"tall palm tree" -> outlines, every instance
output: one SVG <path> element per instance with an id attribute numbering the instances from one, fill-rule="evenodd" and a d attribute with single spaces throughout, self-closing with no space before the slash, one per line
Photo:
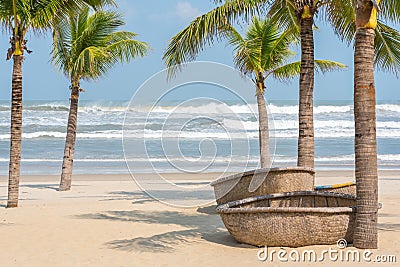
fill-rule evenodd
<path id="1" fill-rule="evenodd" d="M 301 66 L 301 62 L 294 62 L 286 64 L 288 59 L 295 54 L 288 48 L 294 40 L 293 33 L 288 31 L 281 32 L 275 23 L 270 20 L 260 20 L 255 16 L 243 37 L 232 25 L 227 25 L 221 29 L 223 37 L 227 38 L 229 44 L 233 46 L 235 51 L 234 62 L 237 68 L 244 74 L 252 78 L 255 83 L 259 118 L 259 131 L 260 161 L 262 169 L 270 166 L 269 140 L 269 133 L 268 116 L 265 99 L 266 79 L 271 76 L 283 81 L 296 77 L 300 74 Z M 315 60 L 315 70 L 323 72 L 345 67 L 345 65 L 336 62 L 324 60 Z"/>
<path id="2" fill-rule="evenodd" d="M 22 141 L 22 64 L 24 57 L 24 51 L 31 53 L 26 47 L 27 40 L 25 40 L 25 34 L 31 27 L 35 29 L 46 27 L 51 18 L 48 14 L 50 13 L 55 14 L 61 3 L 56 1 L 43 3 L 35 5 L 28 1 L 20 1 L 15 0 L 11 1 L 0 1 L 1 16 L 4 25 L 8 26 L 12 33 L 10 40 L 11 47 L 8 49 L 7 60 L 13 58 L 12 89 L 11 122 L 10 137 L 9 183 L 8 186 L 8 197 L 7 208 L 13 208 L 18 206 L 19 183 L 20 171 L 21 145 Z"/>
<path id="3" fill-rule="evenodd" d="M 110 11 L 98 11 L 92 14 L 86 8 L 78 16 L 72 16 L 67 20 L 62 20 L 54 27 L 52 57 L 52 61 L 71 81 L 70 90 L 71 88 L 70 106 L 61 178 L 59 190 L 64 191 L 70 190 L 75 146 L 77 123 L 79 94 L 82 90 L 80 86 L 81 79 L 90 80 L 98 79 L 102 76 L 116 64 L 122 62 L 128 62 L 132 59 L 145 56 L 150 47 L 145 43 L 134 39 L 138 34 L 126 31 L 119 31 L 118 29 L 125 24 L 121 17 L 118 13 Z"/>
<path id="4" fill-rule="evenodd" d="M 298 160 L 297 165 L 301 166 L 314 168 L 314 131 L 313 108 L 314 76 L 314 36 L 313 31 L 314 19 L 314 15 L 317 10 L 317 6 L 318 0 L 295 0 L 293 3 L 295 7 L 295 13 L 297 17 L 300 28 L 301 54 L 301 70 L 299 84 L 299 124 L 298 147 Z"/>
<path id="5" fill-rule="evenodd" d="M 275 1 L 268 1 L 271 5 L 268 13 L 273 20 L 284 26 L 288 29 L 296 30 L 300 31 L 301 58 L 301 68 L 299 84 L 299 123 L 298 146 L 298 158 L 297 165 L 300 166 L 314 168 L 314 129 L 313 106 L 314 82 L 314 35 L 313 31 L 314 23 L 314 17 L 320 7 L 328 2 L 316 0 L 279 0 Z"/>
<path id="6" fill-rule="evenodd" d="M 113 3 L 113 0 L 49 0 L 34 1 L 28 0 L 0 0 L 0 19 L 2 24 L 11 31 L 10 46 L 7 53 L 7 60 L 13 58 L 12 89 L 11 122 L 10 137 L 9 183 L 8 186 L 8 197 L 7 208 L 13 208 L 18 206 L 19 185 L 21 152 L 22 132 L 22 66 L 25 52 L 30 53 L 26 46 L 27 42 L 24 37 L 29 30 L 40 32 L 50 28 L 52 19 L 63 16 L 73 10 L 78 10 L 83 5 L 91 5 L 102 6 L 109 3 Z"/>
<path id="7" fill-rule="evenodd" d="M 354 58 L 354 105 L 355 127 L 355 173 L 357 185 L 357 207 L 356 228 L 354 236 L 354 245 L 359 248 L 373 249 L 377 247 L 377 225 L 378 181 L 377 158 L 375 96 L 374 67 L 398 74 L 400 63 L 400 32 L 382 23 L 384 21 L 396 23 L 400 23 L 400 1 L 392 0 L 380 1 L 360 0 L 356 3 L 352 1 L 336 0 L 334 5 L 329 6 L 331 16 L 330 20 L 340 38 L 350 43 L 355 39 L 354 44 L 355 49 Z M 345 14 L 341 20 L 335 14 Z M 380 20 L 376 20 L 379 13 Z"/>
<path id="8" fill-rule="evenodd" d="M 376 128 L 376 114 L 375 110 L 376 106 L 374 76 L 374 49 L 375 29 L 377 26 L 377 11 L 380 0 L 374 1 L 364 0 L 358 2 L 356 9 L 356 28 L 354 63 L 354 105 L 355 127 L 355 173 L 357 185 L 357 207 L 356 228 L 354 236 L 354 245 L 359 248 L 368 249 L 373 249 L 377 248 L 377 240 L 378 184 L 377 155 Z"/>

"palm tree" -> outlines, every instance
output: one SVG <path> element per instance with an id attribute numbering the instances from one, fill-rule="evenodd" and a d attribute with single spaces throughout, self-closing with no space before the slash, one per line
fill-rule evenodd
<path id="1" fill-rule="evenodd" d="M 281 25 L 286 26 L 285 28 L 299 31 L 300 35 L 301 55 L 301 68 L 299 84 L 299 124 L 298 147 L 298 158 L 297 165 L 300 166 L 314 168 L 314 129 L 313 106 L 314 82 L 314 35 L 313 31 L 314 21 L 314 17 L 321 5 L 329 3 L 324 1 L 314 0 L 278 0 L 276 1 L 268 1 L 271 5 L 269 10 L 269 14 L 273 20 Z"/>
<path id="2" fill-rule="evenodd" d="M 317 3 L 320 1 L 308 0 L 295 0 L 293 3 L 295 7 L 295 13 L 297 17 L 300 28 L 301 54 L 301 66 L 299 90 L 299 126 L 298 149 L 298 160 L 297 165 L 301 166 L 314 168 L 314 131 L 313 108 L 314 76 L 314 36 L 313 31 L 314 19 L 314 15 L 317 10 Z"/>
<path id="3" fill-rule="evenodd" d="M 380 0 L 377 1 L 375 6 L 371 1 L 359 1 L 356 10 L 356 28 L 354 63 L 354 105 L 355 127 L 355 173 L 357 185 L 357 208 L 356 227 L 354 237 L 354 245 L 359 248 L 366 249 L 377 249 L 377 242 L 378 182 L 377 157 L 376 126 L 376 104 L 374 78 L 374 49 L 375 29 L 377 26 L 377 11 Z"/>
<path id="4" fill-rule="evenodd" d="M 100 7 L 109 3 L 113 3 L 113 0 L 87 0 L 83 1 L 75 0 L 43 0 L 39 1 L 17 0 L 0 0 L 0 19 L 5 28 L 9 29 L 12 35 L 10 39 L 10 47 L 7 53 L 7 60 L 13 58 L 12 89 L 11 122 L 10 139 L 9 181 L 8 188 L 8 197 L 7 208 L 13 208 L 18 206 L 19 185 L 21 152 L 22 132 L 22 65 L 24 58 L 24 52 L 31 53 L 31 51 L 27 49 L 25 37 L 26 33 L 31 29 L 35 31 L 40 32 L 50 28 L 52 19 L 63 16 L 67 13 L 73 10 L 79 10 L 83 3 L 87 5 L 92 4 Z"/>
<path id="5" fill-rule="evenodd" d="M 90 80 L 94 80 L 99 78 L 109 70 L 116 64 L 122 62 L 128 62 L 132 59 L 145 56 L 150 47 L 146 43 L 133 39 L 138 35 L 134 33 L 126 31 L 118 31 L 119 27 L 125 24 L 118 13 L 110 11 L 98 11 L 91 15 L 89 9 L 85 9 L 77 16 L 72 16 L 67 20 L 62 20 L 54 27 L 52 57 L 52 61 L 71 81 L 70 89 L 71 89 L 70 105 L 66 141 L 65 145 L 61 179 L 59 190 L 64 191 L 70 190 L 76 135 L 79 93 L 83 91 L 80 86 L 81 79 Z"/>
<path id="6" fill-rule="evenodd" d="M 7 60 L 13 58 L 12 89 L 11 124 L 10 135 L 10 149 L 9 172 L 8 197 L 7 208 L 13 208 L 18 206 L 19 183 L 20 171 L 21 146 L 22 138 L 22 64 L 25 51 L 31 53 L 26 47 L 27 40 L 24 39 L 26 33 L 30 27 L 36 28 L 46 27 L 50 19 L 47 12 L 55 14 L 56 10 L 60 3 L 56 2 L 49 2 L 40 7 L 45 10 L 41 10 L 38 6 L 29 5 L 28 1 L 14 1 L 0 1 L 0 8 L 2 11 L 1 17 L 4 25 L 8 26 L 12 31 L 12 36 L 10 40 L 11 47 L 8 49 Z"/>
<path id="7" fill-rule="evenodd" d="M 234 58 L 234 62 L 236 66 L 243 74 L 253 78 L 256 88 L 256 93 L 258 106 L 259 124 L 260 163 L 262 168 L 270 167 L 269 138 L 269 134 L 268 115 L 265 100 L 265 80 L 271 76 L 282 81 L 286 81 L 299 75 L 301 68 L 301 62 L 294 62 L 285 64 L 294 53 L 289 48 L 294 39 L 293 33 L 288 31 L 282 32 L 278 29 L 277 25 L 270 20 L 260 20 L 255 16 L 243 37 L 233 26 L 228 25 L 221 29 L 223 35 L 234 48 L 235 53 Z M 326 71 L 345 67 L 345 65 L 336 62 L 324 60 L 315 60 L 315 71 L 327 72 Z"/>
<path id="8" fill-rule="evenodd" d="M 381 70 L 398 73 L 400 64 L 400 32 L 382 23 L 382 20 L 389 22 L 400 23 L 400 1 L 387 0 L 382 2 L 378 1 L 361 0 L 356 3 L 352 1 L 336 0 L 335 5 L 331 5 L 329 13 L 334 14 L 345 14 L 341 20 L 332 15 L 330 20 L 340 38 L 350 43 L 355 39 L 354 44 L 355 49 L 354 60 L 354 105 L 355 127 L 355 173 L 357 185 L 357 208 L 356 227 L 354 237 L 354 245 L 359 248 L 372 249 L 377 247 L 378 178 L 377 159 L 376 125 L 374 71 L 374 65 Z M 381 20 L 377 20 L 377 13 L 380 9 L 379 15 Z"/>

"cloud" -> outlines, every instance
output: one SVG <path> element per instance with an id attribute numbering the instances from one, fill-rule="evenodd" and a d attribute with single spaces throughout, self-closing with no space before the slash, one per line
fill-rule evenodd
<path id="1" fill-rule="evenodd" d="M 201 14 L 199 9 L 194 7 L 188 2 L 179 2 L 176 7 L 176 14 L 181 18 L 186 20 L 190 20 L 193 19 Z"/>

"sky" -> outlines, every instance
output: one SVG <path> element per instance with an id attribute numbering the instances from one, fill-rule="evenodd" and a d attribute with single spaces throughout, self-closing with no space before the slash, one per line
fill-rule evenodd
<path id="1" fill-rule="evenodd" d="M 119 65 L 112 69 L 106 76 L 95 82 L 83 82 L 82 86 L 86 92 L 80 95 L 82 100 L 129 100 L 140 85 L 153 75 L 165 68 L 162 59 L 162 55 L 171 37 L 185 27 L 195 17 L 212 9 L 214 6 L 211 0 L 200 1 L 196 0 L 170 0 L 166 1 L 154 0 L 141 1 L 135 0 L 118 0 L 119 10 L 125 18 L 126 24 L 122 29 L 139 33 L 138 39 L 148 42 L 152 49 L 147 57 L 135 60 L 128 64 Z M 51 33 L 39 36 L 30 32 L 27 36 L 28 42 L 28 49 L 35 51 L 26 57 L 23 68 L 24 86 L 24 100 L 69 100 L 69 80 L 50 63 L 51 39 Z M 317 20 L 315 24 L 319 27 L 315 32 L 315 53 L 316 59 L 327 59 L 341 62 L 348 66 L 347 70 L 321 75 L 316 75 L 314 100 L 353 100 L 353 48 L 341 43 L 329 26 Z M 12 62 L 5 60 L 7 50 L 9 46 L 9 36 L 8 32 L 2 32 L 0 42 L 0 51 L 3 51 L 4 59 L 0 64 L 0 100 L 10 101 Z M 377 100 L 400 100 L 400 80 L 393 74 L 384 73 L 376 71 Z M 270 100 L 298 100 L 298 79 L 290 83 L 283 84 L 272 80 L 267 80 L 267 90 L 266 97 Z M 232 66 L 232 49 L 223 42 L 201 53 L 197 60 L 218 62 Z"/>

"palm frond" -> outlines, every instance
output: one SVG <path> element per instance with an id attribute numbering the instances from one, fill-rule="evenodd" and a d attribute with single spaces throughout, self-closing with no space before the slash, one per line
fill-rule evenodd
<path id="1" fill-rule="evenodd" d="M 239 32 L 230 24 L 227 24 L 220 28 L 220 36 L 227 40 L 228 44 L 235 47 L 239 46 L 244 44 L 245 41 Z"/>
<path id="2" fill-rule="evenodd" d="M 228 24 L 220 28 L 220 33 L 221 37 L 227 40 L 228 44 L 234 48 L 234 64 L 242 73 L 246 75 L 250 72 L 251 73 L 257 64 L 256 61 L 252 61 L 252 57 L 248 54 L 249 50 L 247 47 L 249 42 L 243 38 L 239 32 L 232 26 L 232 25 Z"/>
<path id="3" fill-rule="evenodd" d="M 355 8 L 353 1 L 343 0 L 334 0 L 329 2 L 321 8 L 321 13 L 323 17 L 327 22 L 331 24 L 333 29 L 335 33 L 339 38 L 341 40 L 347 43 L 349 46 L 354 40 L 356 30 L 355 19 L 356 19 Z"/>
<path id="4" fill-rule="evenodd" d="M 316 73 L 320 73 L 324 74 L 331 71 L 337 71 L 342 69 L 346 69 L 347 67 L 346 65 L 341 63 L 329 60 L 314 60 L 315 69 Z"/>
<path id="5" fill-rule="evenodd" d="M 70 71 L 72 77 L 79 77 L 85 79 L 90 79 L 88 78 L 94 79 L 106 73 L 107 66 L 102 63 L 106 62 L 106 57 L 109 55 L 104 54 L 104 50 L 102 48 L 90 46 L 91 47 L 87 47 L 80 52 L 78 56 L 74 61 L 73 67 Z"/>
<path id="6" fill-rule="evenodd" d="M 276 79 L 282 82 L 285 82 L 296 77 L 300 75 L 301 62 L 297 60 L 297 62 L 288 63 L 288 64 L 278 67 L 268 73 L 271 75 Z"/>
<path id="7" fill-rule="evenodd" d="M 271 69 L 281 65 L 290 57 L 294 55 L 294 52 L 289 49 L 290 45 L 294 42 L 295 39 L 294 32 L 290 30 L 282 32 L 278 32 L 278 29 L 275 30 L 279 33 L 275 41 L 273 41 L 269 51 L 267 51 L 266 55 L 270 55 L 268 57 L 268 61 L 263 60 L 263 69 Z M 269 23 L 273 25 L 276 23 L 271 20 Z"/>
<path id="8" fill-rule="evenodd" d="M 297 62 L 290 63 L 279 67 L 271 71 L 269 74 L 273 76 L 274 78 L 279 80 L 283 82 L 286 82 L 300 75 L 301 67 L 301 61 L 295 61 Z M 336 61 L 324 60 L 315 60 L 314 62 L 315 68 L 315 72 L 325 74 L 325 73 L 330 71 L 334 71 L 347 68 L 347 66 L 341 63 L 335 62 Z"/>
<path id="9" fill-rule="evenodd" d="M 29 0 L 30 4 L 24 3 L 25 4 L 24 8 L 19 9 L 19 11 L 22 20 L 29 22 L 32 28 L 38 30 L 49 29 L 51 25 L 51 21 L 60 10 L 63 10 L 63 1 L 57 0 L 42 0 L 40 1 L 30 1 Z M 23 2 L 28 2 L 26 1 L 20 1 Z M 18 6 L 17 9 L 18 10 Z"/>
<path id="10" fill-rule="evenodd" d="M 381 10 L 379 13 L 380 18 L 385 21 L 390 21 L 394 23 L 400 23 L 400 1 L 396 0 L 383 0 L 385 1 L 381 1 L 379 5 Z"/>
<path id="11" fill-rule="evenodd" d="M 300 28 L 299 30 L 298 20 L 295 14 L 295 9 L 292 0 L 277 0 L 272 2 L 272 4 L 269 9 L 268 14 L 274 24 L 281 26 L 279 28 L 286 31 L 290 31 L 293 36 L 299 36 Z"/>
<path id="12" fill-rule="evenodd" d="M 193 20 L 188 26 L 173 37 L 170 41 L 163 56 L 163 60 L 168 68 L 168 72 L 170 76 L 175 74 L 177 70 L 179 70 L 182 64 L 195 60 L 198 55 L 204 48 L 213 44 L 215 40 L 219 39 L 220 29 L 229 24 L 233 24 L 241 16 L 246 22 L 252 17 L 260 12 L 266 4 L 267 1 L 263 0 L 248 0 L 244 1 L 232 0 L 226 0 L 223 5 L 219 6 L 205 14 L 202 15 Z"/>
<path id="13" fill-rule="evenodd" d="M 380 19 L 375 30 L 375 63 L 379 70 L 388 71 L 397 74 L 400 66 L 400 35 L 398 31 L 386 24 Z M 332 26 L 337 36 L 349 45 L 353 43 L 356 31 L 355 19 L 356 18 L 354 1 L 342 0 L 334 0 L 325 5 L 323 11 L 325 18 Z M 381 11 L 378 15 L 385 20 L 395 22 L 400 22 L 400 1 L 394 0 L 389 0 L 380 2 Z"/>
<path id="14" fill-rule="evenodd" d="M 103 75 L 117 63 L 129 62 L 132 59 L 145 56 L 149 49 L 148 44 L 134 39 L 138 34 L 126 31 L 118 31 L 119 27 L 125 24 L 118 13 L 111 11 L 98 11 L 91 15 L 88 7 L 82 13 L 67 20 L 60 21 L 55 27 L 53 37 L 52 61 L 68 78 L 88 79 L 86 80 L 97 79 Z"/>
<path id="15" fill-rule="evenodd" d="M 116 0 L 34 0 L 36 1 L 28 0 L 15 0 L 16 4 L 16 11 L 24 35 L 29 29 L 33 29 L 35 33 L 42 33 L 51 28 L 53 24 L 59 23 L 62 19 L 66 19 L 69 15 L 74 14 L 76 15 L 81 13 L 85 9 L 89 7 L 95 9 L 99 9 L 108 6 L 116 6 Z M 12 0 L 0 0 L 0 22 L 5 30 L 11 31 L 14 26 L 14 16 Z"/>
<path id="16" fill-rule="evenodd" d="M 133 59 L 140 57 L 144 57 L 148 52 L 150 48 L 148 44 L 144 42 L 136 40 L 129 39 L 126 39 L 113 42 L 108 46 L 104 49 L 111 55 L 111 62 L 115 64 L 119 62 L 128 62 Z"/>
<path id="17" fill-rule="evenodd" d="M 388 26 L 378 21 L 378 25 L 375 31 L 375 63 L 378 68 L 384 71 L 392 72 L 398 75 L 400 66 L 400 32 L 395 29 Z"/>
<path id="18" fill-rule="evenodd" d="M 260 20 L 254 16 L 252 23 L 247 32 L 246 37 L 250 44 L 250 49 L 251 53 L 253 53 L 257 60 L 257 64 L 254 70 L 260 72 L 264 72 L 265 67 L 270 67 L 271 63 L 273 60 L 272 50 L 275 45 L 277 40 L 279 37 L 279 32 L 277 28 L 274 24 L 271 24 L 269 20 Z"/>
<path id="19" fill-rule="evenodd" d="M 61 29 L 58 31 L 54 31 L 53 34 L 53 45 L 51 53 L 52 57 L 52 61 L 54 65 L 58 67 L 60 71 L 67 75 L 68 73 L 68 69 L 72 67 L 68 59 L 70 58 L 63 56 L 67 54 L 70 49 L 70 43 L 71 37 L 69 32 Z"/>
<path id="20" fill-rule="evenodd" d="M 233 45 L 235 54 L 234 55 L 234 62 L 236 67 L 243 73 L 247 75 L 263 73 L 283 64 L 283 62 L 293 55 L 293 52 L 288 48 L 293 40 L 291 32 L 280 32 L 275 23 L 268 19 L 260 19 L 254 17 L 243 38 L 232 26 L 226 28 L 225 33 L 226 31 L 225 37 L 227 34 L 229 44 Z"/>
<path id="21" fill-rule="evenodd" d="M 116 7 L 118 6 L 116 1 L 114 0 L 82 0 L 86 5 L 91 7 L 95 10 L 101 9 L 110 6 Z"/>

